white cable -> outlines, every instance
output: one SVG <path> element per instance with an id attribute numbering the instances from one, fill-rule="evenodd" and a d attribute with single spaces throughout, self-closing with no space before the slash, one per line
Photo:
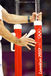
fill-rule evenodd
<path id="1" fill-rule="evenodd" d="M 27 37 L 27 38 L 34 34 L 36 31 L 33 29 L 32 28 L 26 37 Z"/>

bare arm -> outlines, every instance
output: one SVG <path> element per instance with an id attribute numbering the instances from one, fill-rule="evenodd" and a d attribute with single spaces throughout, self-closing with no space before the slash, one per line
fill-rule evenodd
<path id="1" fill-rule="evenodd" d="M 28 16 L 23 16 L 11 14 L 9 13 L 3 8 L 2 10 L 2 14 L 3 20 L 7 22 L 8 23 L 15 24 L 28 23 Z M 32 17 L 33 16 L 30 16 L 30 22 Z"/>
<path id="2" fill-rule="evenodd" d="M 2 21 L 0 21 L 0 35 L 5 39 L 10 42 L 14 42 L 12 43 L 17 44 L 19 43 L 19 39 L 18 39 L 9 32 L 5 27 Z"/>
<path id="3" fill-rule="evenodd" d="M 2 37 L 8 41 L 20 46 L 24 46 L 28 48 L 30 50 L 32 49 L 27 45 L 34 46 L 33 42 L 34 43 L 35 43 L 34 39 L 30 38 L 26 38 L 27 34 L 22 37 L 19 39 L 18 39 L 9 32 L 5 27 L 2 21 L 0 19 L 0 34 Z"/>

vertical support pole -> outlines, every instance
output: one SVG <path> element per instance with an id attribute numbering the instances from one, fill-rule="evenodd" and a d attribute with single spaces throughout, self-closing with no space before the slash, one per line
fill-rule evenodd
<path id="1" fill-rule="evenodd" d="M 35 40 L 37 43 L 35 46 L 35 76 L 43 76 L 42 67 L 42 22 L 40 21 L 35 21 L 34 24 L 34 28 L 36 31 L 35 36 Z"/>
<path id="2" fill-rule="evenodd" d="M 22 76 L 22 47 L 21 46 L 15 45 L 15 76 Z M 21 38 L 22 34 L 21 36 L 22 32 L 22 25 L 17 24 L 15 25 L 14 26 L 14 31 L 15 33 L 17 38 Z"/>

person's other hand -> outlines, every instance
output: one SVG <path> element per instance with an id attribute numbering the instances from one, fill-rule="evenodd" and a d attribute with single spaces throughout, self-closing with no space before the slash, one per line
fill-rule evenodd
<path id="1" fill-rule="evenodd" d="M 28 35 L 26 34 L 20 38 L 20 41 L 18 45 L 20 46 L 24 46 L 28 48 L 30 50 L 32 49 L 27 45 L 33 46 L 34 47 L 36 43 L 34 39 L 25 37 Z"/>

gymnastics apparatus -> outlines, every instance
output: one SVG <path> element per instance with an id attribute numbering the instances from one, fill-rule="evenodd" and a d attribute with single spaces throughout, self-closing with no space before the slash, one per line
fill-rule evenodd
<path id="1" fill-rule="evenodd" d="M 42 66 L 43 66 L 43 63 L 42 63 L 42 21 L 39 21 L 36 19 L 36 21 L 34 21 L 34 29 L 35 29 L 35 31 L 33 29 L 29 33 L 27 37 L 29 37 L 30 35 L 34 34 L 34 32 L 35 32 L 35 41 L 36 41 L 36 45 L 35 45 L 35 76 L 43 76 L 43 67 Z M 20 46 L 15 45 L 15 76 L 22 76 L 22 47 Z M 14 25 L 14 31 L 17 38 L 21 38 L 22 35 L 22 25 L 20 25 L 18 24 L 18 27 L 17 24 L 16 25 Z M 40 0 L 35 0 L 35 11 L 36 13 L 40 12 Z M 13 44 L 11 43 L 11 49 L 13 51 L 13 46 L 12 46 Z M 36 32 L 35 31 L 36 31 Z"/>

